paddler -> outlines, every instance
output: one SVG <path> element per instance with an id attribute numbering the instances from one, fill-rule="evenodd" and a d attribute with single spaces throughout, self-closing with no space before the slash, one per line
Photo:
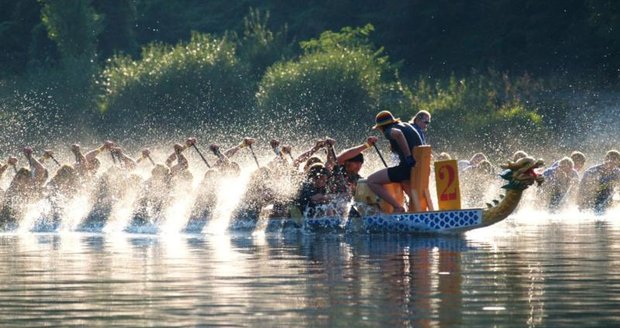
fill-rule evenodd
<path id="1" fill-rule="evenodd" d="M 377 114 L 375 119 L 376 123 L 373 128 L 382 132 L 384 136 L 390 143 L 391 149 L 398 157 L 400 162 L 397 166 L 381 169 L 375 172 L 368 177 L 368 187 L 378 196 L 394 207 L 394 213 L 400 213 L 405 211 L 403 204 L 399 204 L 396 200 L 387 190 L 384 185 L 396 182 L 401 183 L 405 191 L 410 192 L 409 183 L 411 171 L 416 162 L 411 152 L 413 148 L 422 145 L 422 141 L 420 135 L 411 124 L 403 122 L 393 116 L 391 112 L 387 111 L 382 111 Z"/>
<path id="2" fill-rule="evenodd" d="M 330 193 L 347 193 L 350 195 L 354 195 L 358 180 L 362 178 L 359 173 L 361 171 L 364 161 L 363 151 L 374 146 L 378 140 L 378 138 L 374 136 L 369 136 L 364 144 L 358 145 L 341 151 L 336 157 L 336 161 L 337 165 L 332 169 L 332 176 L 329 189 Z M 343 186 L 343 181 L 347 183 Z"/>
<path id="3" fill-rule="evenodd" d="M 616 150 L 611 150 L 606 153 L 604 163 L 590 167 L 584 173 L 579 186 L 578 203 L 580 210 L 591 209 L 598 213 L 604 213 L 611 204 L 615 190 L 620 182 L 620 153 Z"/>

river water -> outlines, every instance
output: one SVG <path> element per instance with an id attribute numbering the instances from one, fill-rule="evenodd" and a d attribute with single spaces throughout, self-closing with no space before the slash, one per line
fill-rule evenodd
<path id="1" fill-rule="evenodd" d="M 500 224 L 459 235 L 371 235 L 239 234 L 227 233 L 139 235 L 118 232 L 95 234 L 72 232 L 44 234 L 22 232 L 0 236 L 0 326 L 205 326 L 337 326 L 502 327 L 619 326 L 620 322 L 620 228 L 617 212 L 600 217 L 584 215 L 574 211 L 561 214 L 521 211 Z"/>

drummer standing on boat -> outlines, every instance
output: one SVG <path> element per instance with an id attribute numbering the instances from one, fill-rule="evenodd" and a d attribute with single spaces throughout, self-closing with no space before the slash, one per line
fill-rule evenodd
<path id="1" fill-rule="evenodd" d="M 382 169 L 371 174 L 368 178 L 368 186 L 374 193 L 394 207 L 394 212 L 404 212 L 403 204 L 399 204 L 390 194 L 383 185 L 396 182 L 403 184 L 404 189 L 409 193 L 410 190 L 409 185 L 411 170 L 415 165 L 415 160 L 412 155 L 411 150 L 415 147 L 419 146 L 423 144 L 422 138 L 415 128 L 409 123 L 403 122 L 393 116 L 391 112 L 387 111 L 381 111 L 376 116 L 376 124 L 372 127 L 382 132 L 390 144 L 392 151 L 398 155 L 400 162 L 397 166 Z"/>
<path id="2" fill-rule="evenodd" d="M 410 123 L 417 131 L 421 139 L 422 145 L 428 144 L 426 137 L 426 133 L 428 126 L 431 122 L 431 113 L 425 110 L 419 110 L 414 116 L 411 120 Z"/>

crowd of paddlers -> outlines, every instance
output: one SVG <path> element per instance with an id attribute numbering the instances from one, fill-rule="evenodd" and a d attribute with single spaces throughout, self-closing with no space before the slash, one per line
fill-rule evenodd
<path id="1" fill-rule="evenodd" d="M 574 151 L 569 155 L 554 161 L 547 167 L 537 172 L 544 177 L 544 183 L 536 189 L 536 205 L 540 208 L 555 212 L 574 205 L 581 211 L 592 211 L 601 214 L 614 205 L 614 200 L 620 180 L 620 153 L 615 150 L 610 150 L 605 153 L 603 163 L 587 166 L 587 158 L 582 152 Z M 499 172 L 483 153 L 476 153 L 468 160 L 459 160 L 458 165 L 461 178 L 466 191 L 464 196 L 465 200 L 470 199 L 479 202 L 479 198 L 483 193 L 482 189 L 488 187 L 489 182 L 493 182 Z M 516 162 L 520 159 L 529 156 L 525 151 L 517 151 L 512 156 L 512 161 Z M 443 157 L 449 157 L 449 154 L 442 154 Z"/>
<path id="2" fill-rule="evenodd" d="M 220 191 L 241 174 L 241 167 L 234 159 L 239 150 L 247 147 L 259 167 L 251 173 L 230 219 L 256 221 L 261 217 L 319 216 L 349 215 L 351 201 L 355 193 L 364 159 L 363 151 L 375 147 L 379 137 L 367 136 L 364 143 L 347 148 L 338 153 L 334 151 L 335 140 L 330 138 L 316 140 L 312 147 L 293 157 L 291 146 L 283 145 L 277 140 L 271 140 L 269 146 L 274 152 L 273 159 L 261 166 L 252 149 L 258 144 L 254 138 L 244 138 L 240 143 L 224 150 L 214 143 L 208 146 L 209 152 L 216 156 L 216 161 L 209 163 L 194 138 L 189 138 L 175 145 L 163 164 L 155 162 L 146 148 L 134 159 L 113 141 L 106 141 L 99 147 L 85 152 L 77 143 L 69 147 L 76 160 L 71 164 L 60 164 L 52 151 L 43 151 L 37 156 L 31 147 L 21 149 L 26 163 L 21 169 L 17 157 L 10 157 L 0 168 L 0 176 L 14 173 L 8 188 L 2 192 L 0 218 L 3 230 L 12 230 L 20 226 L 27 215 L 34 229 L 54 230 L 60 228 L 67 212 L 72 210 L 72 200 L 87 195 L 89 208 L 74 229 L 102 230 L 116 205 L 122 202 L 131 209 L 127 225 L 133 227 L 159 223 L 166 219 L 167 211 L 177 199 L 191 199 L 191 208 L 186 215 L 178 214 L 175 220 L 182 220 L 186 229 L 199 232 L 212 217 L 219 197 L 228 197 Z M 539 204 L 554 211 L 574 203 L 581 209 L 603 212 L 612 205 L 616 187 L 620 181 L 620 152 L 612 150 L 607 152 L 603 163 L 586 168 L 586 157 L 581 152 L 575 152 L 552 163 L 549 167 L 537 173 L 545 177 L 546 181 L 538 190 Z M 410 122 L 402 122 L 386 110 L 377 114 L 374 129 L 380 130 L 391 145 L 393 166 L 381 169 L 369 175 L 365 182 L 376 195 L 392 205 L 395 212 L 403 212 L 405 207 L 382 188 L 384 184 L 398 182 L 407 185 L 411 170 L 416 164 L 411 149 L 426 144 L 426 129 L 430 121 L 430 114 L 424 111 L 418 112 Z M 482 152 L 467 160 L 460 160 L 458 164 L 466 205 L 481 207 L 484 200 L 481 196 L 499 173 Z M 190 148 L 194 149 L 208 168 L 202 177 L 194 177 L 186 153 Z M 113 159 L 108 167 L 102 167 L 101 154 Z M 434 161 L 450 159 L 450 155 L 442 153 L 434 155 Z M 521 151 L 513 155 L 513 162 L 529 155 Z M 136 171 L 150 168 L 150 175 L 144 177 Z M 52 175 L 50 166 L 58 166 Z"/>
<path id="3" fill-rule="evenodd" d="M 8 187 L 2 194 L 2 208 L 0 214 L 4 230 L 12 230 L 18 227 L 28 213 L 34 211 L 37 217 L 31 224 L 39 230 L 54 230 L 61 227 L 63 217 L 71 208 L 71 199 L 88 194 L 89 210 L 76 229 L 97 230 L 103 228 L 117 203 L 130 198 L 128 206 L 133 207 L 128 225 L 136 227 L 147 224 L 157 224 L 163 220 L 167 209 L 176 199 L 192 197 L 194 203 L 188 217 L 177 219 L 186 221 L 187 229 L 193 231 L 200 230 L 211 217 L 223 184 L 229 183 L 241 174 L 241 166 L 233 159 L 240 149 L 248 148 L 254 156 L 253 146 L 257 142 L 252 138 L 245 138 L 238 144 L 224 151 L 215 143 L 208 146 L 208 151 L 216 156 L 216 160 L 210 163 L 198 146 L 196 138 L 188 138 L 182 143 L 175 144 L 163 163 L 158 163 L 152 158 L 149 149 L 143 149 L 137 158 L 130 157 L 121 147 L 111 141 L 106 141 L 99 147 L 85 152 L 77 143 L 70 147 L 76 161 L 71 164 L 60 164 L 52 151 L 46 150 L 37 157 L 31 147 L 21 149 L 26 163 L 21 169 L 17 157 L 10 157 L 0 168 L 0 175 L 14 174 Z M 336 140 L 328 138 L 315 141 L 314 145 L 296 157 L 292 156 L 291 147 L 271 139 L 270 146 L 275 154 L 269 162 L 259 167 L 251 173 L 243 194 L 233 214 L 234 219 L 257 220 L 264 207 L 272 208 L 272 216 L 288 216 L 291 210 L 297 215 L 338 199 L 346 199 L 351 195 L 363 161 L 361 152 L 377 141 L 377 137 L 368 137 L 366 143 L 343 151 L 336 155 L 333 149 Z M 192 147 L 200 156 L 208 168 L 198 183 L 194 183 L 194 178 L 186 152 Z M 150 168 L 150 175 L 145 178 L 137 172 Z M 110 156 L 111 160 L 103 160 L 102 156 Z M 31 206 L 44 203 L 50 206 Z M 107 167 L 103 167 L 102 163 L 112 163 Z M 316 156 L 323 149 L 322 156 Z"/>

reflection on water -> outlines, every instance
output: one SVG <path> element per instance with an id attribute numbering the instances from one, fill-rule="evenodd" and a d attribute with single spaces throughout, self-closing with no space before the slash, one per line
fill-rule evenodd
<path id="1" fill-rule="evenodd" d="M 55 234 L 16 233 L 0 235 L 0 326 L 76 325 L 173 326 L 217 325 L 254 326 L 411 326 L 422 327 L 481 326 L 607 326 L 619 324 L 617 310 L 620 306 L 620 232 L 612 217 L 584 218 L 580 221 L 538 216 L 534 225 L 530 215 L 515 217 L 507 222 L 460 236 L 355 235 L 253 234 L 182 234 L 136 235 L 124 233 L 89 234 L 70 232 Z"/>

